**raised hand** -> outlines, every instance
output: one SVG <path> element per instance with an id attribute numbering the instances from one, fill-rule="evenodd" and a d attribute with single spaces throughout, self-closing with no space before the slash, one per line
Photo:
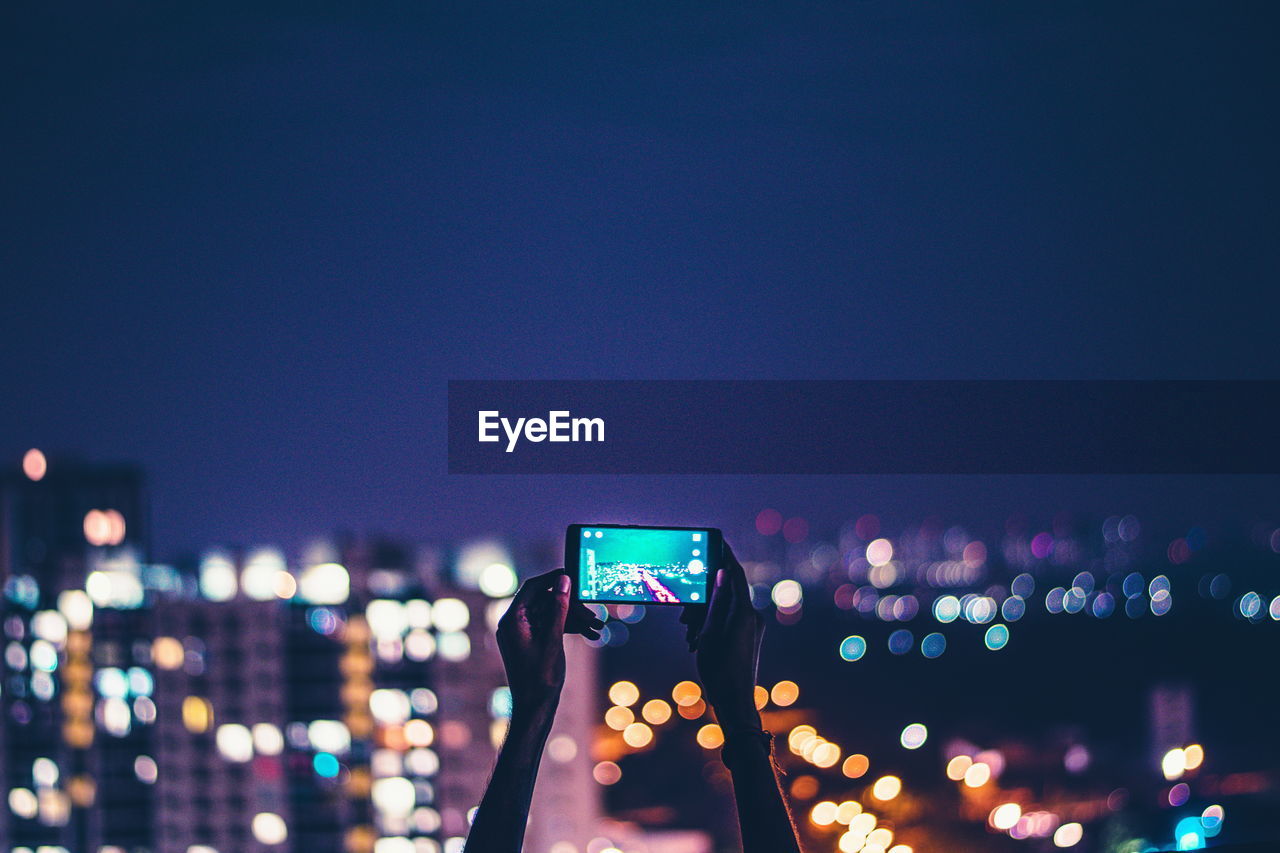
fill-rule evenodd
<path id="1" fill-rule="evenodd" d="M 688 627 L 687 638 L 696 655 L 697 668 L 707 699 L 714 709 L 722 727 L 727 730 L 737 728 L 760 729 L 760 718 L 754 702 L 754 692 L 764 621 L 752 605 L 745 572 L 726 542 L 723 546 L 722 567 L 716 575 L 709 605 L 704 608 L 688 608 L 682 618 Z"/>
<path id="2" fill-rule="evenodd" d="M 571 607 L 569 578 L 562 568 L 525 580 L 499 623 L 496 635 L 512 697 L 514 711 L 522 714 L 543 711 L 556 707 L 565 676 L 565 657 L 563 638 L 566 630 L 575 631 L 593 639 L 599 636 L 598 630 L 603 624 L 581 604 Z"/>

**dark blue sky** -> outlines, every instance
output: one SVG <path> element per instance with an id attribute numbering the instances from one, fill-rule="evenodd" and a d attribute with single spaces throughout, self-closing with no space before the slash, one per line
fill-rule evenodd
<path id="1" fill-rule="evenodd" d="M 1175 514 L 1247 503 L 1271 488 L 1218 480 L 1110 483 L 890 479 L 469 479 L 444 476 L 444 381 L 449 378 L 597 377 L 660 378 L 1277 378 L 1277 22 L 1271 3 L 840 3 L 719 4 L 455 3 L 323 4 L 10 4 L 0 14 L 3 78 L 2 398 L 0 449 L 13 460 L 29 445 L 144 463 L 151 477 L 159 554 L 214 541 L 297 540 L 342 525 L 448 538 L 490 530 L 545 533 L 570 520 L 723 521 L 770 503 L 832 518 L 876 508 L 1002 511 L 1039 497 L 1047 508 L 1106 491 L 1098 507 L 1144 502 Z"/>

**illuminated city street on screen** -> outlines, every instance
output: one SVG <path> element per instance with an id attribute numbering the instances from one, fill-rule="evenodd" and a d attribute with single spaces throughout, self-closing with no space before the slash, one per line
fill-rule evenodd
<path id="1" fill-rule="evenodd" d="M 579 582 L 582 600 L 637 603 L 694 604 L 705 602 L 707 585 L 706 546 L 708 535 L 705 531 L 599 528 L 587 528 L 582 531 L 582 542 L 579 554 Z"/>

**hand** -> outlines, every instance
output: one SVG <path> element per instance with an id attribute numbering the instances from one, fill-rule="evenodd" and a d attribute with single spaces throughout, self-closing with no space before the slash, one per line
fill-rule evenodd
<path id="1" fill-rule="evenodd" d="M 595 639 L 602 624 L 584 605 L 570 606 L 570 579 L 562 568 L 525 580 L 498 625 L 496 635 L 512 695 L 513 713 L 538 715 L 556 708 L 565 677 L 565 657 L 563 638 L 568 623 L 571 630 Z"/>
<path id="2" fill-rule="evenodd" d="M 726 542 L 723 546 L 723 566 L 717 573 L 709 605 L 704 608 L 687 608 L 680 620 L 689 626 L 687 637 L 691 650 L 695 651 L 697 668 L 707 698 L 723 729 L 758 729 L 761 725 L 754 698 L 759 655 L 765 622 L 752 605 L 745 572 Z"/>

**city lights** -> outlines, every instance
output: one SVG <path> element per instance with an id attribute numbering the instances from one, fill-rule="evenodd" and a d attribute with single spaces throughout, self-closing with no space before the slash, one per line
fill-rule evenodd
<path id="1" fill-rule="evenodd" d="M 466 603 L 456 598 L 443 598 L 436 601 L 432 608 L 432 619 L 437 629 L 442 633 L 461 632 L 467 627 L 470 621 L 470 612 Z"/>
<path id="2" fill-rule="evenodd" d="M 304 568 L 297 580 L 297 594 L 304 601 L 317 605 L 339 605 L 345 603 L 350 596 L 350 577 L 345 567 L 340 564 L 332 562 L 324 562 Z"/>
<path id="3" fill-rule="evenodd" d="M 69 584 L 31 569 L 4 579 L 5 723 L 33 743 L 6 792 L 10 821 L 28 821 L 37 829 L 81 826 L 130 784 L 129 797 L 165 813 L 176 837 L 150 842 L 155 849 L 236 850 L 232 830 L 268 846 L 296 844 L 316 830 L 303 804 L 331 797 L 346 846 L 370 853 L 458 850 L 514 708 L 491 634 L 516 584 L 510 555 L 476 552 L 474 587 L 454 581 L 447 548 L 431 559 L 406 551 L 315 543 L 296 561 L 272 546 L 207 552 L 191 563 L 152 565 L 131 540 L 146 541 L 147 521 L 135 502 L 99 495 L 77 505 L 67 523 L 82 572 Z M 1096 845 L 1111 813 L 1162 827 L 1149 844 L 1193 850 L 1251 813 L 1234 803 L 1266 790 L 1267 780 L 1210 726 L 1172 725 L 1180 739 L 1211 738 L 1212 766 L 1199 742 L 1159 754 L 1112 749 L 1087 726 L 1001 733 L 997 750 L 958 735 L 986 704 L 1002 701 L 1041 667 L 1064 674 L 1063 689 L 1078 690 L 1085 652 L 1068 642 L 1066 663 L 1046 657 L 1042 624 L 1087 632 L 1102 619 L 1140 631 L 1167 613 L 1173 628 L 1202 613 L 1216 613 L 1247 630 L 1268 618 L 1278 588 L 1201 559 L 1197 535 L 1188 533 L 1179 568 L 1133 557 L 1117 516 L 1088 538 L 1057 522 L 977 537 L 957 525 L 895 526 L 892 539 L 863 517 L 830 539 L 807 523 L 800 541 L 772 539 L 775 550 L 741 548 L 754 602 L 779 619 L 770 630 L 783 651 L 761 668 L 773 678 L 751 691 L 766 728 L 777 733 L 784 788 L 818 846 L 861 853 L 911 853 L 906 838 L 925 850 L 938 825 L 973 847 L 988 832 L 1057 848 Z M 718 753 L 726 738 L 696 680 L 664 687 L 665 659 L 647 671 L 629 649 L 580 685 L 561 710 L 592 708 L 606 695 L 602 716 L 565 714 L 547 741 L 543 770 L 572 792 L 628 783 L 612 793 L 648 809 L 643 792 L 670 763 L 694 756 L 696 772 L 717 787 L 728 780 Z M 569 637 L 566 652 L 610 656 L 621 641 L 648 642 L 644 609 L 624 605 L 598 610 L 619 633 L 600 651 Z M 194 766 L 211 792 L 209 808 L 233 817 L 206 833 L 168 801 L 192 784 Z M 944 703 L 910 705 L 911 689 L 895 696 L 902 677 L 937 678 Z M 1157 695 L 1166 719 L 1199 721 L 1194 693 Z M 611 833 L 573 836 L 624 852 L 640 844 Z M 593 851 L 567 834 L 541 838 L 540 849 Z M 112 506 L 130 517 L 129 541 L 107 546 L 115 534 Z M 1277 530 L 1270 525 L 1253 535 L 1274 562 Z M 1027 639 L 992 659 L 984 651 L 1006 649 L 1014 621 Z M 1000 675 L 964 672 L 978 656 Z M 37 488 L 50 489 L 65 476 L 61 466 Z"/>
<path id="4" fill-rule="evenodd" d="M 43 479 L 48 469 L 47 461 L 43 452 L 35 448 L 31 448 L 23 455 L 21 467 L 24 475 L 33 482 L 37 482 Z"/>
<path id="5" fill-rule="evenodd" d="M 774 704 L 780 707 L 787 707 L 795 703 L 799 697 L 799 688 L 794 681 L 785 680 L 776 683 L 770 692 L 770 697 Z"/>
<path id="6" fill-rule="evenodd" d="M 916 722 L 905 727 L 900 736 L 900 742 L 903 747 L 910 750 L 917 749 L 923 745 L 927 739 L 928 733 L 927 728 L 922 724 Z"/>
<path id="7" fill-rule="evenodd" d="M 873 567 L 879 567 L 887 565 L 894 557 L 894 549 L 892 544 L 888 539 L 880 538 L 869 543 L 866 548 L 865 555 L 868 563 Z"/>
<path id="8" fill-rule="evenodd" d="M 836 819 L 837 807 L 836 803 L 829 801 L 823 801 L 814 805 L 810 812 L 810 819 L 815 825 L 822 826 L 828 826 L 834 823 Z"/>
<path id="9" fill-rule="evenodd" d="M 620 681 L 615 683 L 609 688 L 608 695 L 610 701 L 619 706 L 630 706 L 636 703 L 639 698 L 639 691 L 634 683 L 627 681 Z"/>
<path id="10" fill-rule="evenodd" d="M 843 763 L 841 769 L 844 776 L 851 779 L 859 778 L 866 774 L 870 765 L 868 757 L 860 753 L 856 753 L 847 757 Z"/>
<path id="11" fill-rule="evenodd" d="M 608 786 L 616 784 L 621 778 L 622 774 L 621 770 L 617 764 L 611 761 L 602 761 L 595 765 L 592 772 L 593 778 L 601 785 Z"/>
<path id="12" fill-rule="evenodd" d="M 90 545 L 97 546 L 111 546 L 118 545 L 124 540 L 126 529 L 125 521 L 120 512 L 114 509 L 101 510 L 93 509 L 86 514 L 83 520 L 83 531 L 85 538 Z"/>
<path id="13" fill-rule="evenodd" d="M 1021 807 L 1016 803 L 1005 803 L 993 809 L 989 816 L 989 821 L 992 827 L 998 830 L 1006 831 L 1016 826 L 1022 814 Z"/>
<path id="14" fill-rule="evenodd" d="M 881 801 L 888 801 L 897 797 L 901 790 L 901 782 L 899 778 L 891 775 L 887 775 L 880 778 L 875 782 L 872 788 L 872 796 Z"/>
<path id="15" fill-rule="evenodd" d="M 623 738 L 627 745 L 637 749 L 642 748 L 650 744 L 653 739 L 653 731 L 646 723 L 634 722 L 624 728 L 623 733 Z"/>
<path id="16" fill-rule="evenodd" d="M 800 605 L 803 597 L 803 589 L 798 582 L 789 579 L 780 581 L 774 585 L 771 594 L 772 599 L 776 606 L 783 610 L 792 609 Z"/>
<path id="17" fill-rule="evenodd" d="M 692 681 L 681 681 L 674 686 L 672 692 L 672 697 L 677 706 L 682 707 L 687 707 L 692 706 L 699 702 L 701 698 L 701 687 Z"/>
<path id="18" fill-rule="evenodd" d="M 989 782 L 991 778 L 991 769 L 989 765 L 981 762 L 969 764 L 962 777 L 963 781 L 966 786 L 972 788 L 980 788 Z"/>
<path id="19" fill-rule="evenodd" d="M 264 812 L 253 816 L 251 827 L 254 838 L 259 842 L 265 845 L 276 845 L 284 843 L 288 836 L 287 827 L 284 821 L 279 815 Z"/>
<path id="20" fill-rule="evenodd" d="M 604 717 L 606 725 L 610 728 L 621 732 L 635 721 L 634 713 L 630 708 L 623 706 L 611 706 L 606 712 Z"/>
<path id="21" fill-rule="evenodd" d="M 836 809 L 835 816 L 836 822 L 846 826 L 850 826 L 858 816 L 864 812 L 862 806 L 858 801 L 847 800 L 839 803 Z"/>
<path id="22" fill-rule="evenodd" d="M 208 600 L 218 602 L 231 600 L 237 594 L 238 582 L 234 563 L 225 555 L 218 553 L 209 553 L 201 560 L 199 580 L 202 595 Z"/>
<path id="23" fill-rule="evenodd" d="M 248 762 L 253 757 L 253 743 L 252 736 L 248 728 L 239 724 L 223 724 L 218 727 L 216 733 L 216 744 L 219 752 L 229 761 L 241 763 Z"/>
<path id="24" fill-rule="evenodd" d="M 509 565 L 499 562 L 495 562 L 482 569 L 478 579 L 478 585 L 481 591 L 490 597 L 499 598 L 513 594 L 517 587 L 518 582 L 516 574 Z"/>
<path id="25" fill-rule="evenodd" d="M 273 756 L 281 754 L 284 749 L 284 740 L 283 735 L 278 727 L 269 723 L 259 723 L 252 726 L 251 733 L 253 750 L 262 755 Z"/>
<path id="26" fill-rule="evenodd" d="M 1181 748 L 1174 748 L 1166 752 L 1162 759 L 1161 764 L 1162 773 L 1167 780 L 1177 780 L 1187 771 L 1185 750 Z"/>
<path id="27" fill-rule="evenodd" d="M 641 713 L 642 717 L 648 722 L 653 725 L 661 725 L 667 722 L 672 716 L 672 710 L 670 705 L 664 701 L 659 699 L 651 699 L 643 705 Z"/>
<path id="28" fill-rule="evenodd" d="M 548 753 L 552 760 L 562 763 L 569 762 L 578 756 L 578 747 L 576 742 L 573 738 L 566 735 L 557 735 L 549 740 L 547 748 Z"/>
<path id="29" fill-rule="evenodd" d="M 208 730 L 213 720 L 213 711 L 207 699 L 195 696 L 188 696 L 182 701 L 182 716 L 184 725 L 192 734 L 201 734 Z"/>
<path id="30" fill-rule="evenodd" d="M 935 659 L 941 656 L 946 650 L 946 640 L 944 635 L 937 632 L 926 635 L 921 641 L 920 646 L 922 655 L 926 658 L 931 659 Z"/>
<path id="31" fill-rule="evenodd" d="M 697 731 L 696 738 L 698 744 L 705 749 L 713 749 L 718 748 L 724 744 L 724 738 L 720 726 L 716 724 L 708 724 L 703 726 Z"/>
<path id="32" fill-rule="evenodd" d="M 1083 837 L 1083 828 L 1080 823 L 1073 822 L 1061 824 L 1053 835 L 1053 842 L 1055 846 L 1064 848 L 1073 846 L 1080 842 Z"/>
<path id="33" fill-rule="evenodd" d="M 865 639 L 860 636 L 854 635 L 845 638 L 840 645 L 839 652 L 840 656 L 843 660 L 853 662 L 861 659 L 867 651 L 867 644 Z"/>

